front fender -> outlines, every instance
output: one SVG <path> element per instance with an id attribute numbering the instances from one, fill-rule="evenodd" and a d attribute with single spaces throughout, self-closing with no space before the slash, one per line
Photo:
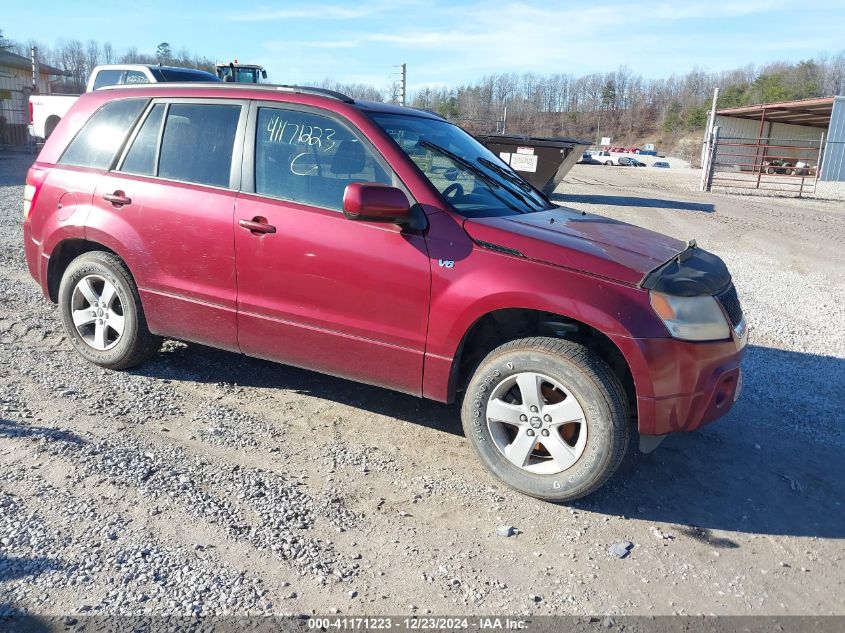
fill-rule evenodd
<path id="1" fill-rule="evenodd" d="M 667 332 L 650 307 L 647 292 L 633 286 L 538 262 L 460 242 L 460 236 L 454 233 L 448 241 L 429 240 L 432 259 L 450 261 L 449 253 L 457 254 L 452 267 L 433 265 L 431 312 L 426 351 L 423 392 L 426 397 L 442 401 L 449 400 L 449 383 L 453 365 L 464 336 L 479 319 L 497 310 L 518 308 L 548 312 L 579 321 L 607 335 L 619 348 L 632 370 L 643 366 L 642 358 L 628 358 L 637 354 L 636 346 L 618 344 L 627 339 L 669 337 Z M 642 385 L 645 392 L 651 392 L 651 383 Z M 635 384 L 639 390 L 642 378 L 638 381 L 635 373 Z"/>

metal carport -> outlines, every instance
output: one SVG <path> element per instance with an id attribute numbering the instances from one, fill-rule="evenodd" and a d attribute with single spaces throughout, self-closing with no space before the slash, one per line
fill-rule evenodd
<path id="1" fill-rule="evenodd" d="M 816 181 L 845 182 L 845 95 L 754 105 L 722 109 L 715 112 L 704 147 L 705 184 L 737 189 L 753 188 L 802 193 L 815 190 Z"/>

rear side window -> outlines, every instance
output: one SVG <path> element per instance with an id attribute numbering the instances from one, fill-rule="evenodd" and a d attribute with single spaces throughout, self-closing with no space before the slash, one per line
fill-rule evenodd
<path id="1" fill-rule="evenodd" d="M 159 81 L 170 82 L 220 82 L 216 76 L 206 72 L 198 70 L 165 68 L 156 69 L 159 76 Z"/>
<path id="2" fill-rule="evenodd" d="M 161 128 L 164 117 L 165 104 L 157 104 L 152 109 L 135 138 L 120 170 L 129 173 L 152 176 L 156 175 L 156 158 Z"/>
<path id="3" fill-rule="evenodd" d="M 161 144 L 158 171 L 158 176 L 175 180 L 222 187 L 229 187 L 233 149 L 241 107 L 237 105 L 195 104 L 171 104 L 168 110 Z"/>
<path id="4" fill-rule="evenodd" d="M 70 143 L 59 160 L 59 164 L 88 167 L 99 169 L 109 169 L 128 132 L 132 127 L 147 103 L 147 99 L 130 99 L 108 102 L 93 114 Z"/>
<path id="5" fill-rule="evenodd" d="M 127 71 L 126 75 L 123 81 L 124 84 L 144 84 L 149 83 L 147 76 L 142 72 L 132 70 L 134 71 Z"/>
<path id="6" fill-rule="evenodd" d="M 119 70 L 102 70 L 97 73 L 93 86 L 93 90 L 96 90 L 100 88 L 119 84 L 123 71 Z"/>

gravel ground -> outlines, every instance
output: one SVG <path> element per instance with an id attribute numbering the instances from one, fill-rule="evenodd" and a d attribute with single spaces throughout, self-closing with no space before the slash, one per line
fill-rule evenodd
<path id="1" fill-rule="evenodd" d="M 512 492 L 482 472 L 460 432 L 457 408 L 207 348 L 170 341 L 153 361 L 126 374 L 103 371 L 83 362 L 65 340 L 55 307 L 44 299 L 24 268 L 20 214 L 27 158 L 0 154 L 0 587 L 0 614 L 354 614 L 447 613 L 578 614 L 845 614 L 843 413 L 845 406 L 845 282 L 841 276 L 845 218 L 841 204 L 697 194 L 694 173 L 577 166 L 559 189 L 558 201 L 700 242 L 729 261 L 752 328 L 744 396 L 727 418 L 695 434 L 671 437 L 654 454 L 634 460 L 601 492 L 570 507 L 541 503 Z"/>

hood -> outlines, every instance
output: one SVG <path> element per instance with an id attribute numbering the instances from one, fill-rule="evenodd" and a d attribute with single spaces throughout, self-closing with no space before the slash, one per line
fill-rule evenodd
<path id="1" fill-rule="evenodd" d="M 509 216 L 467 219 L 463 227 L 474 241 L 518 251 L 527 258 L 580 271 L 633 285 L 639 284 L 647 274 L 684 250 L 686 243 L 655 232 L 609 218 L 561 207 L 550 210 Z"/>

